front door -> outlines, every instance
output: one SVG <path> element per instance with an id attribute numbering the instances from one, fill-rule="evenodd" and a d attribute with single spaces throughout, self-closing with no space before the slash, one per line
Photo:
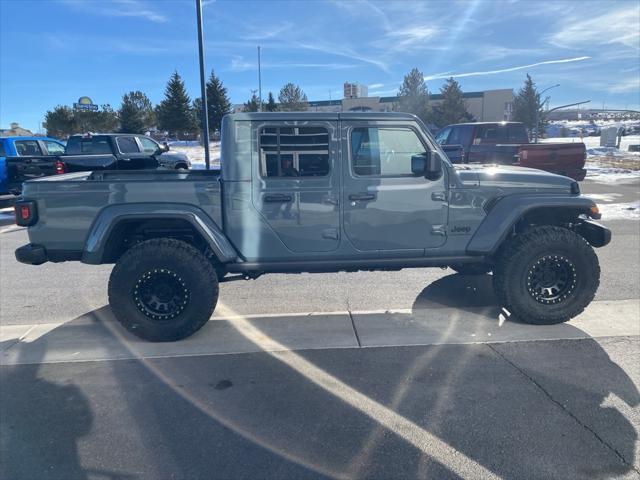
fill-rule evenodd
<path id="1" fill-rule="evenodd" d="M 143 151 L 142 147 L 137 141 L 135 136 L 120 136 L 116 138 L 116 145 L 119 151 L 117 167 L 118 169 L 127 170 L 143 170 L 157 167 L 157 162 L 153 156 Z"/>
<path id="2" fill-rule="evenodd" d="M 346 236 L 356 249 L 363 251 L 379 251 L 382 256 L 419 256 L 424 254 L 426 249 L 437 247 L 445 243 L 447 213 L 445 177 L 434 181 L 412 174 L 411 157 L 429 150 L 427 140 L 414 127 L 379 122 L 363 124 L 343 122 L 343 189 L 344 229 Z"/>
<path id="3" fill-rule="evenodd" d="M 339 198 L 340 176 L 339 163 L 335 162 L 339 149 L 337 122 L 270 123 L 262 126 L 257 131 L 259 157 L 253 183 L 253 203 L 271 229 L 290 252 L 297 253 L 329 252 L 336 249 L 340 242 L 339 215 Z"/>

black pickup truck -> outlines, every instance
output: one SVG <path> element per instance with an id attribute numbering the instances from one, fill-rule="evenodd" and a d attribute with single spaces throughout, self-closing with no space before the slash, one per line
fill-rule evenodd
<path id="1" fill-rule="evenodd" d="M 169 147 L 158 143 L 150 137 L 134 134 L 86 134 L 70 136 L 65 146 L 53 139 L 20 137 L 19 140 L 25 144 L 20 152 L 14 148 L 13 156 L 4 156 L 0 149 L 0 194 L 7 193 L 19 195 L 24 181 L 47 176 L 72 172 L 108 170 L 125 170 L 168 169 L 173 170 L 188 169 L 192 166 L 187 156 L 178 152 L 169 152 Z M 13 153 L 10 149 L 7 153 Z"/>
<path id="2" fill-rule="evenodd" d="M 67 172 L 104 170 L 137 170 L 161 168 L 166 169 L 189 169 L 191 165 L 189 159 L 185 154 L 174 152 L 169 152 L 169 147 L 158 143 L 149 137 L 135 134 L 86 134 L 72 136 L 68 139 L 65 154 L 60 159 L 64 164 Z"/>

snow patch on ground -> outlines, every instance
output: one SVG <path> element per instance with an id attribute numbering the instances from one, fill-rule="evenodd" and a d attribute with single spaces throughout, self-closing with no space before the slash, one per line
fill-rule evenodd
<path id="1" fill-rule="evenodd" d="M 598 205 L 600 211 L 602 215 L 602 220 L 640 220 L 640 201 L 634 201 L 636 202 L 624 203 L 606 203 Z"/>
<path id="2" fill-rule="evenodd" d="M 192 164 L 192 169 L 205 169 L 205 154 L 203 146 L 201 146 L 199 142 L 180 141 L 182 142 L 172 142 L 169 144 L 172 151 L 183 153 L 187 155 Z M 211 167 L 214 169 L 220 169 L 220 142 L 210 142 L 210 151 Z"/>
<path id="3" fill-rule="evenodd" d="M 615 201 L 615 200 L 623 195 L 619 193 L 600 194 L 594 193 L 591 193 L 583 195 L 598 202 L 606 202 L 611 203 Z"/>
<path id="4" fill-rule="evenodd" d="M 631 135 L 622 138 L 620 148 L 600 146 L 600 137 L 568 138 L 547 138 L 542 140 L 543 143 L 576 143 L 580 142 L 584 143 L 587 150 L 587 159 L 585 167 L 587 170 L 587 178 L 593 180 L 604 183 L 614 183 L 620 181 L 631 180 L 640 178 L 640 152 L 628 152 L 629 145 L 633 145 L 640 144 L 640 135 Z"/>

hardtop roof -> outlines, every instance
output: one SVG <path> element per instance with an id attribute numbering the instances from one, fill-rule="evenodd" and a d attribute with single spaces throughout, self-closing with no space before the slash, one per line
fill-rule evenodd
<path id="1" fill-rule="evenodd" d="M 334 120 L 417 120 L 417 117 L 410 113 L 392 112 L 312 112 L 305 111 L 301 112 L 243 112 L 230 114 L 226 115 L 233 120 L 248 121 L 254 120 L 259 121 L 276 120 L 280 121 L 321 120 L 329 121 Z"/>

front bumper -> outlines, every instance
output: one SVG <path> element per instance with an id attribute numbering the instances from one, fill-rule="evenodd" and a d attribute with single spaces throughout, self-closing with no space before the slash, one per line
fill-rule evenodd
<path id="1" fill-rule="evenodd" d="M 15 256 L 18 261 L 22 263 L 33 265 L 40 265 L 48 261 L 46 250 L 42 245 L 32 244 L 28 244 L 18 248 L 15 252 Z"/>
<path id="2" fill-rule="evenodd" d="M 583 220 L 577 228 L 577 232 L 589 242 L 594 247 L 603 247 L 610 243 L 611 239 L 611 230 L 601 224 L 591 220 Z"/>

